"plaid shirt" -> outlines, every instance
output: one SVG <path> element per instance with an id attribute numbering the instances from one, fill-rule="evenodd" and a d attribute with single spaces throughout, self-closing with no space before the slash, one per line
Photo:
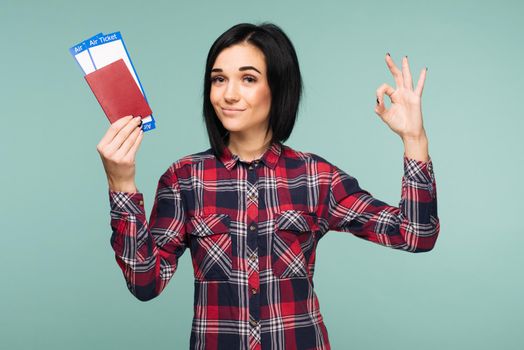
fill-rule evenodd
<path id="1" fill-rule="evenodd" d="M 160 178 L 150 218 L 146 220 L 142 192 L 132 193 L 109 191 L 112 233 L 110 242 L 130 291 L 138 300 L 147 301 L 159 295 L 176 271 L 179 259 L 186 249 L 190 248 L 195 281 L 194 312 L 190 341 L 190 349 L 331 349 L 313 285 L 316 245 L 328 231 L 345 231 L 377 244 L 414 253 L 429 251 L 434 247 L 440 228 L 437 212 L 436 186 L 431 160 L 424 162 L 404 157 L 404 173 L 399 207 L 391 206 L 375 198 L 367 191 L 360 188 L 357 180 L 318 155 L 297 151 L 279 142 L 272 144 L 260 159 L 246 163 L 227 148 L 219 158 L 210 150 L 184 157 L 172 164 Z"/>

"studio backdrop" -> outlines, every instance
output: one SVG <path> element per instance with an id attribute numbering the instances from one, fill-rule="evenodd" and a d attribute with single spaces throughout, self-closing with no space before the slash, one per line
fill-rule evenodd
<path id="1" fill-rule="evenodd" d="M 329 232 L 318 245 L 314 284 L 333 349 L 524 349 L 523 255 L 524 235 L 522 220 L 523 126 L 522 100 L 524 5 L 517 1 L 309 1 L 56 1 L 3 1 L 1 6 L 0 91 L 2 130 L 0 141 L 0 175 L 4 198 L 0 203 L 1 232 L 0 237 L 0 349 L 188 349 L 191 328 L 194 282 L 189 250 L 181 257 L 178 269 L 162 294 L 145 304 L 129 293 L 110 244 L 111 229 L 107 180 L 96 146 L 110 125 L 68 49 L 77 42 L 98 33 L 121 32 L 154 113 L 157 128 L 145 134 L 137 158 L 137 186 L 144 196 L 148 219 L 160 175 L 177 159 L 210 148 L 202 115 L 203 80 L 206 55 L 215 38 L 234 24 L 271 22 L 281 26 L 295 45 L 304 82 L 304 93 L 294 131 L 285 144 L 297 150 L 318 154 L 358 179 L 360 186 L 382 201 L 398 207 L 401 193 L 403 143 L 374 113 L 376 89 L 383 83 L 395 85 L 384 59 L 387 51 L 398 65 L 407 54 L 415 81 L 422 67 L 429 67 L 422 99 L 423 118 L 437 184 L 440 235 L 432 252 L 414 254 L 373 244 L 349 233 Z"/>

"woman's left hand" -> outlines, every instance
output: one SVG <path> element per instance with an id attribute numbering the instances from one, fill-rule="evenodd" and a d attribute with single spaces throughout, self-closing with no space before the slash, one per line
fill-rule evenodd
<path id="1" fill-rule="evenodd" d="M 421 99 L 427 68 L 422 69 L 416 88 L 413 89 L 412 79 L 406 55 L 402 60 L 402 72 L 395 64 L 388 53 L 386 56 L 386 62 L 396 82 L 396 89 L 385 83 L 376 90 L 377 100 L 375 111 L 388 126 L 404 140 L 411 139 L 419 139 L 426 136 L 423 125 L 421 105 Z M 391 107 L 387 109 L 384 102 L 384 94 L 389 95 L 391 102 Z"/>

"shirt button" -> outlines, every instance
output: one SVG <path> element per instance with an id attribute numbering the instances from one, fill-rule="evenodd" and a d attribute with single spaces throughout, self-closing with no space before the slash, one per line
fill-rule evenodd
<path id="1" fill-rule="evenodd" d="M 250 261 L 255 262 L 257 259 L 257 255 L 254 253 L 249 257 Z"/>
<path id="2" fill-rule="evenodd" d="M 250 165 L 249 168 L 249 170 L 252 170 L 253 169 L 253 165 Z"/>
<path id="3" fill-rule="evenodd" d="M 251 291 L 251 292 L 254 296 L 257 292 L 257 289 L 256 288 L 252 288 Z"/>
<path id="4" fill-rule="evenodd" d="M 139 203 L 139 205 L 143 205 L 144 204 L 143 200 L 140 200 Z"/>
<path id="5" fill-rule="evenodd" d="M 250 228 L 251 231 L 253 231 L 257 228 L 253 225 L 251 225 Z"/>
<path id="6" fill-rule="evenodd" d="M 250 322 L 251 326 L 256 327 L 258 326 L 259 322 L 253 319 L 250 319 Z"/>

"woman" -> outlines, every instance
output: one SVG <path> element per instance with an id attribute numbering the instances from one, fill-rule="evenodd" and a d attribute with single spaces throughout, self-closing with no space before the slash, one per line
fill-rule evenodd
<path id="1" fill-rule="evenodd" d="M 386 62 L 396 81 L 397 89 L 384 83 L 377 91 L 376 112 L 389 127 L 400 136 L 405 146 L 402 197 L 399 208 L 386 204 L 359 187 L 357 180 L 316 154 L 297 151 L 282 143 L 291 135 L 297 113 L 302 85 L 297 57 L 291 42 L 279 27 L 267 23 L 262 25 L 240 24 L 232 27 L 218 38 L 209 51 L 205 72 L 203 112 L 211 147 L 205 151 L 186 156 L 174 162 L 160 178 L 150 218 L 146 220 L 142 193 L 138 192 L 134 180 L 134 158 L 143 136 L 140 130 L 140 118 L 125 117 L 114 123 L 97 146 L 108 177 L 112 229 L 111 244 L 130 291 L 143 302 L 160 294 L 171 278 L 185 249 L 190 248 L 195 278 L 194 314 L 190 343 L 191 349 L 330 349 L 329 340 L 313 287 L 316 243 L 330 230 L 351 232 L 358 237 L 389 247 L 410 252 L 426 252 L 433 248 L 439 232 L 435 181 L 421 114 L 421 97 L 426 71 L 422 71 L 417 86 L 413 89 L 407 58 L 403 59 L 401 71 L 387 54 Z M 388 110 L 384 103 L 384 93 L 393 101 Z"/>

